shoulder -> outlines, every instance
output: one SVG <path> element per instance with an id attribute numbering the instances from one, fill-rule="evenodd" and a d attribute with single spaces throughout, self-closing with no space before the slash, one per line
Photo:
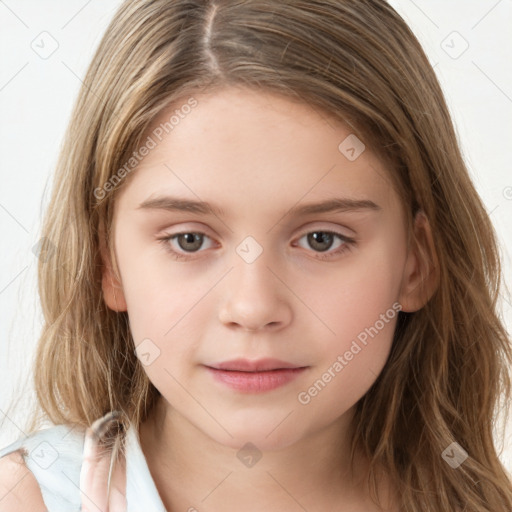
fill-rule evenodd
<path id="1" fill-rule="evenodd" d="M 79 484 L 84 438 L 83 430 L 66 425 L 59 425 L 34 432 L 10 445 L 0 451 L 0 512 L 23 510 L 43 511 L 61 510 L 76 511 L 80 510 L 80 499 Z"/>
<path id="2" fill-rule="evenodd" d="M 46 512 L 46 507 L 40 489 L 39 485 L 35 477 L 26 466 L 22 455 L 18 450 L 0 458 L 0 512 L 20 512 L 28 510 L 36 512 Z"/>

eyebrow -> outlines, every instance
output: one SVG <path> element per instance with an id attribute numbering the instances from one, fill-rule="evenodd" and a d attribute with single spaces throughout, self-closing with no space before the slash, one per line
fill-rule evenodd
<path id="1" fill-rule="evenodd" d="M 177 197 L 165 196 L 160 196 L 153 198 L 148 198 L 139 205 L 136 209 L 152 210 L 181 211 L 205 215 L 225 216 L 225 211 L 219 206 L 211 204 L 207 202 L 185 199 Z M 372 201 L 365 199 L 337 198 L 332 198 L 321 202 L 304 204 L 300 206 L 295 206 L 288 211 L 285 215 L 292 215 L 301 216 L 313 214 L 355 211 L 363 210 L 380 211 L 382 208 Z"/>

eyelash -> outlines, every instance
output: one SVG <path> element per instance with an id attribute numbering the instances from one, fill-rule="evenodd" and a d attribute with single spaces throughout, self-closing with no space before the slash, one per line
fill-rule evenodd
<path id="1" fill-rule="evenodd" d="M 312 233 L 320 233 L 332 235 L 339 238 L 344 244 L 336 250 L 332 252 L 325 251 L 324 253 L 317 252 L 319 260 L 327 260 L 351 250 L 355 244 L 355 240 L 335 231 L 317 229 L 319 230 L 313 230 L 302 234 L 299 238 L 299 240 L 305 236 Z M 184 254 L 172 249 L 171 245 L 169 242 L 181 235 L 187 234 L 202 235 L 209 238 L 205 233 L 192 231 L 184 231 L 175 234 L 157 239 L 157 240 L 164 245 L 165 250 L 171 254 L 174 259 L 179 260 L 187 260 L 191 258 L 188 254 Z M 202 251 L 188 253 L 192 255 Z M 328 254 L 328 256 L 324 256 L 324 254 Z"/>

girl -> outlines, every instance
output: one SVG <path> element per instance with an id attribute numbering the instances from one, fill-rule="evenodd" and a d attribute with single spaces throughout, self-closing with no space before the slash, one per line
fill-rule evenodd
<path id="1" fill-rule="evenodd" d="M 496 310 L 501 271 L 493 228 L 465 168 L 441 89 L 421 47 L 402 19 L 382 0 L 271 1 L 267 0 L 130 0 L 121 6 L 96 52 L 74 110 L 43 229 L 43 252 L 53 256 L 39 260 L 40 295 L 46 322 L 38 346 L 35 382 L 41 409 L 56 426 L 39 430 L 35 416 L 28 436 L 0 451 L 0 510 L 94 511 L 234 511 L 289 510 L 506 512 L 512 510 L 512 485 L 493 444 L 493 424 L 500 397 L 510 398 L 511 345 Z"/>

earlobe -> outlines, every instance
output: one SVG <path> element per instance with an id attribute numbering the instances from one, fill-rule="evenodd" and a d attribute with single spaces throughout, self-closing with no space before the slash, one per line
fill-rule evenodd
<path id="1" fill-rule="evenodd" d="M 412 243 L 408 253 L 403 276 L 399 300 L 403 312 L 415 312 L 422 308 L 434 294 L 439 284 L 439 265 L 431 230 L 430 224 L 424 212 L 420 210 L 415 216 Z"/>
<path id="2" fill-rule="evenodd" d="M 106 304 L 111 310 L 118 312 L 127 311 L 127 306 L 122 286 L 114 272 L 112 266 L 110 255 L 107 249 L 104 233 L 104 229 L 100 228 L 100 250 L 102 262 L 102 285 L 103 297 Z"/>

